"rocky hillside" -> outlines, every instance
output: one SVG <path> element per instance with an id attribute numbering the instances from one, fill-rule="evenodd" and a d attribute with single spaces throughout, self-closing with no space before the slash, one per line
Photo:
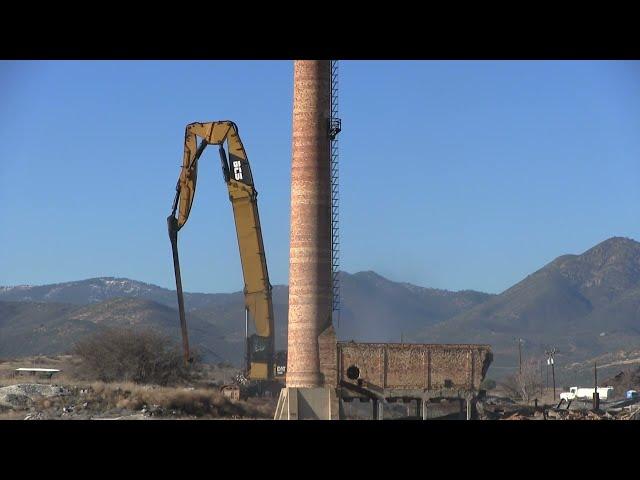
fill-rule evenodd
<path id="1" fill-rule="evenodd" d="M 34 302 L 0 302 L 0 358 L 9 358 L 37 354 L 53 354 L 69 352 L 79 338 L 100 328 L 114 328 L 123 327 L 137 329 L 153 328 L 178 339 L 179 335 L 177 310 L 152 301 L 132 298 L 116 298 L 85 306 L 67 304 Z M 235 352 L 243 350 L 242 336 L 235 337 L 223 334 L 219 328 L 194 314 L 189 313 L 187 320 L 189 325 L 191 345 L 202 353 L 207 361 L 238 360 Z"/>
<path id="2" fill-rule="evenodd" d="M 517 364 L 517 338 L 523 337 L 525 353 L 530 356 L 541 356 L 547 346 L 555 346 L 561 351 L 557 359 L 566 364 L 607 352 L 636 348 L 640 343 L 640 243 L 627 238 L 613 237 L 578 255 L 563 255 L 500 294 L 442 323 L 422 329 L 413 338 L 422 341 L 465 341 L 491 343 L 496 354 L 493 370 L 512 367 Z"/>
<path id="3" fill-rule="evenodd" d="M 0 286 L 0 301 L 13 301 L 52 302 L 85 305 L 119 297 L 140 298 L 171 306 L 177 305 L 176 294 L 174 290 L 167 289 L 151 284 L 125 278 L 101 277 L 77 281 L 36 286 L 26 285 L 5 287 Z M 192 308 L 202 307 L 226 298 L 226 294 L 185 293 L 185 301 Z"/>

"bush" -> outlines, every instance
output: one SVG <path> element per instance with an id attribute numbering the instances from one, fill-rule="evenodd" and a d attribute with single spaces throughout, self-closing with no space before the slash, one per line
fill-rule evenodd
<path id="1" fill-rule="evenodd" d="M 524 363 L 521 371 L 506 378 L 501 384 L 502 387 L 513 400 L 522 400 L 528 404 L 534 397 L 543 393 L 543 388 L 542 379 L 538 367 L 538 362 L 532 359 Z"/>
<path id="2" fill-rule="evenodd" d="M 78 368 L 79 377 L 106 382 L 132 382 L 140 384 L 148 384 L 167 385 L 180 383 L 190 379 L 192 368 L 185 365 L 179 344 L 169 337 L 150 330 L 106 329 L 84 338 L 75 344 L 73 351 L 82 361 Z"/>

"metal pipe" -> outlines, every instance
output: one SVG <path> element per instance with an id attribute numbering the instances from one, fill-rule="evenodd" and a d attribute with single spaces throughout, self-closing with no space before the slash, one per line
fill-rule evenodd
<path id="1" fill-rule="evenodd" d="M 189 364 L 191 359 L 189 345 L 183 294 L 177 244 L 177 219 L 171 214 L 167 219 L 169 235 L 172 249 L 176 287 L 178 302 L 180 323 L 181 329 L 183 349 L 183 355 L 185 364 Z"/>

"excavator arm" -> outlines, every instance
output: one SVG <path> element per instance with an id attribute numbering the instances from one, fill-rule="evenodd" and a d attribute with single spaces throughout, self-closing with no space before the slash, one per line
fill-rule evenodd
<path id="1" fill-rule="evenodd" d="M 177 233 L 187 223 L 196 191 L 198 160 L 208 145 L 218 145 L 224 179 L 227 186 L 233 210 L 245 286 L 244 291 L 246 314 L 254 320 L 256 333 L 247 338 L 246 374 L 250 380 L 272 379 L 273 375 L 274 349 L 274 326 L 272 296 L 264 250 L 257 203 L 257 196 L 249 163 L 235 124 L 230 121 L 192 123 L 186 126 L 182 169 L 177 185 L 171 214 L 167 220 L 172 247 L 181 327 L 185 360 L 190 361 L 189 348 L 177 245 Z M 229 156 L 223 147 L 226 140 Z"/>

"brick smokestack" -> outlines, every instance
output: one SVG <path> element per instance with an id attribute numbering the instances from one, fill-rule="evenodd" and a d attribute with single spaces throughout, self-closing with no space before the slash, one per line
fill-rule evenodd
<path id="1" fill-rule="evenodd" d="M 321 387 L 323 383 L 320 367 L 318 336 L 331 325 L 331 198 L 330 175 L 330 142 L 328 134 L 328 120 L 330 115 L 331 69 L 330 61 L 294 61 L 294 84 L 291 185 L 291 212 L 288 335 L 288 360 L 286 378 L 287 387 Z"/>

